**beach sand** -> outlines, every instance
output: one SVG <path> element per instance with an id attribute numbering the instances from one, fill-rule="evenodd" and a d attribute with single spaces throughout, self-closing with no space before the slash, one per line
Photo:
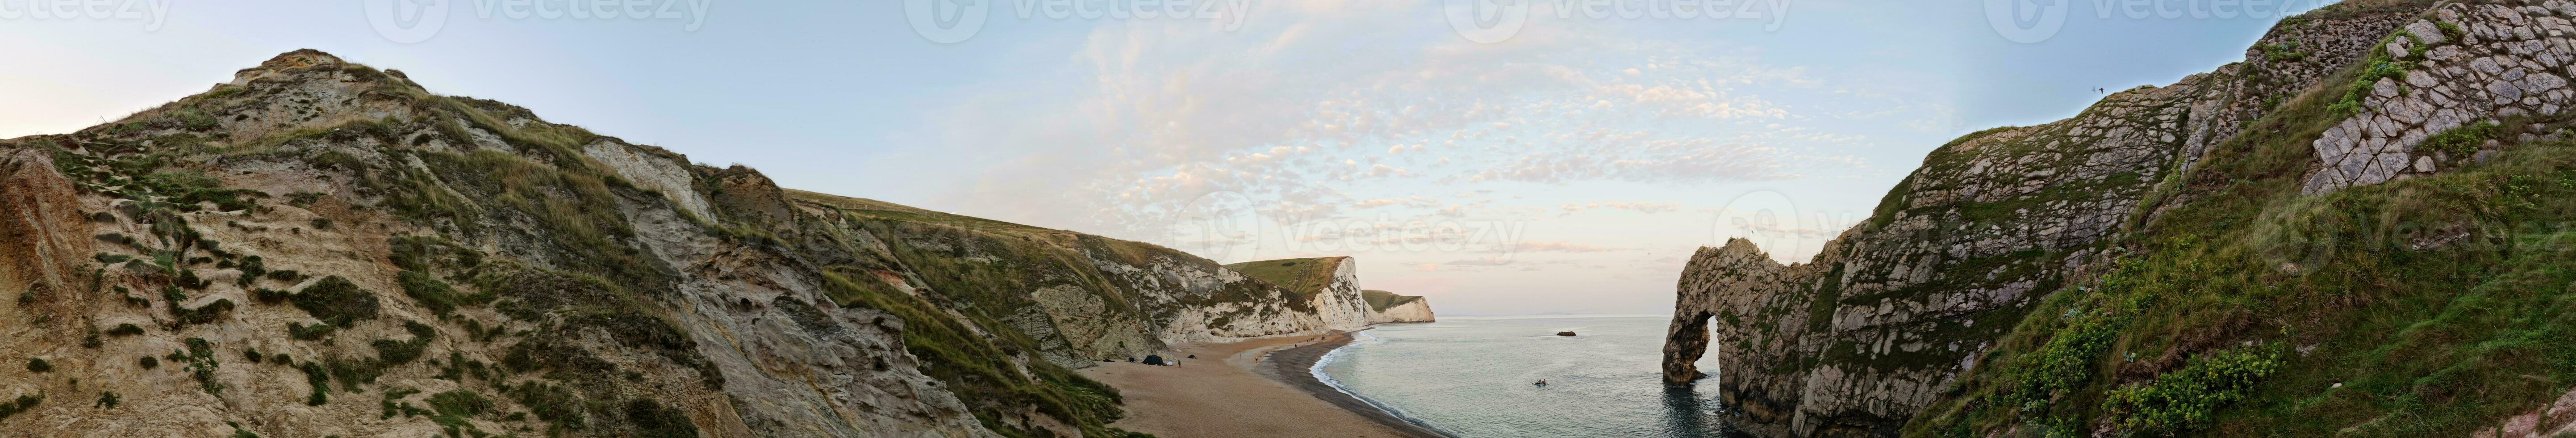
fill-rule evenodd
<path id="1" fill-rule="evenodd" d="M 1127 416 L 1113 426 L 1166 438 L 1366 437 L 1379 438 L 1439 438 L 1435 433 L 1396 418 L 1319 382 L 1305 371 L 1324 354 L 1351 340 L 1345 333 L 1284 337 L 1231 343 L 1179 346 L 1182 366 L 1152 366 L 1124 362 L 1108 363 L 1080 371 L 1086 376 L 1118 388 L 1124 397 Z"/>

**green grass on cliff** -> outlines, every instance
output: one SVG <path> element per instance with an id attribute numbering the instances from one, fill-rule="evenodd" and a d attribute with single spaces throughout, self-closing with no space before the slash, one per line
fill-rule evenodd
<path id="1" fill-rule="evenodd" d="M 1043 287 L 1071 287 L 1095 294 L 1112 313 L 1134 308 L 1088 262 L 1092 252 L 1104 252 L 1138 265 L 1146 264 L 1136 253 L 1169 250 L 1138 243 L 1095 238 L 1069 232 L 929 211 L 884 202 L 789 190 L 792 200 L 838 213 L 839 219 L 806 223 L 807 245 L 832 247 L 852 257 L 829 269 L 827 291 L 839 306 L 879 309 L 899 317 L 907 350 L 922 360 L 919 369 L 959 396 L 986 428 L 1009 437 L 1046 437 L 1050 432 L 1024 427 L 1028 409 L 1072 424 L 1088 436 L 1143 436 L 1107 426 L 1124 415 L 1120 392 L 1041 357 L 1044 350 L 1065 347 L 1022 331 L 1012 320 L 1038 314 L 1029 293 Z M 908 294 L 877 276 L 909 271 L 923 288 Z M 1025 375 L 1014 359 L 1025 360 Z"/>
<path id="2" fill-rule="evenodd" d="M 1418 301 L 1423 298 L 1418 296 L 1405 296 L 1382 290 L 1362 290 L 1363 299 L 1375 310 L 1382 312 L 1389 308 Z"/>
<path id="3" fill-rule="evenodd" d="M 1324 291 L 1334 278 L 1335 257 L 1288 259 L 1247 262 L 1225 265 L 1226 268 L 1233 269 L 1252 277 L 1276 284 L 1303 297 L 1311 297 Z"/>
<path id="4" fill-rule="evenodd" d="M 2119 243 L 2127 252 L 2115 271 L 2062 290 L 2040 304 L 1980 359 L 1980 364 L 1903 429 L 1907 436 L 1987 436 L 1998 431 L 2072 437 L 2108 430 L 2116 436 L 2465 436 L 2576 389 L 2576 294 L 2576 144 L 2561 141 L 2511 144 L 2498 159 L 2439 174 L 2307 197 L 2299 193 L 2318 133 L 2340 120 L 2331 107 L 2344 89 L 2320 86 L 2211 151 L 2205 168 L 2176 182 L 2172 192 L 2193 194 Z"/>

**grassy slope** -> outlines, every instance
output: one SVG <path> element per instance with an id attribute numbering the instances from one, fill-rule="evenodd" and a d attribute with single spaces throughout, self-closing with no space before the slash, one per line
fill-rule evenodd
<path id="1" fill-rule="evenodd" d="M 1333 279 L 1333 264 L 1328 262 L 1336 257 L 1286 259 L 1248 262 L 1225 265 L 1226 268 L 1233 269 L 1252 277 L 1279 285 L 1304 297 L 1311 297 L 1323 291 Z"/>
<path id="2" fill-rule="evenodd" d="M 2119 242 L 2129 253 L 2115 272 L 2044 301 L 1941 401 L 1927 408 L 1904 430 L 1908 436 L 1980 436 L 1999 431 L 2082 435 L 2104 428 L 2140 435 L 2309 436 L 2461 436 L 2576 387 L 2576 293 L 2575 233 L 2566 225 L 2576 220 L 2576 146 L 2562 141 L 2512 145 L 2500 159 L 2443 174 L 2311 197 L 2298 194 L 2303 173 L 2315 159 L 2309 143 L 2342 117 L 2328 109 L 2355 75 L 2347 72 L 2299 98 L 2212 151 L 2205 167 L 2181 182 L 2178 192 L 2199 195 Z M 2416 249 L 2417 242 L 2460 232 L 2468 236 L 2439 249 Z"/>
<path id="3" fill-rule="evenodd" d="M 1370 305 L 1373 310 L 1380 311 L 1396 306 L 1414 302 L 1420 300 L 1421 296 L 1404 296 L 1381 290 L 1362 290 L 1363 299 Z"/>
<path id="4" fill-rule="evenodd" d="M 521 305 L 538 301 L 560 302 L 597 315 L 604 309 L 625 312 L 610 320 L 572 318 L 558 328 L 572 330 L 604 325 L 614 332 L 675 333 L 651 308 L 634 306 L 670 294 L 671 274 L 628 245 L 635 233 L 609 199 L 646 193 L 575 151 L 599 136 L 576 127 L 544 124 L 513 126 L 501 118 L 526 110 L 491 101 L 434 95 L 415 87 L 386 83 L 374 97 L 404 101 L 428 117 L 418 120 L 355 120 L 336 128 L 277 132 L 214 149 L 195 137 L 165 136 L 129 173 L 171 172 L 163 167 L 226 159 L 298 160 L 355 174 L 361 191 L 384 198 L 372 207 L 457 236 L 515 235 L 544 248 L 565 272 L 529 270 L 515 263 L 472 263 L 438 268 L 488 291 L 503 292 L 500 307 L 544 312 L 553 307 Z M 1044 361 L 1031 361 L 1025 378 L 1007 359 L 1038 344 L 982 312 L 967 312 L 967 317 L 994 334 L 981 336 L 942 310 L 962 303 L 908 296 L 874 279 L 853 280 L 855 271 L 824 272 L 832 281 L 825 287 L 844 304 L 887 310 L 905 319 L 907 349 L 925 360 L 921 371 L 946 382 L 989 428 L 1006 436 L 1045 436 L 1045 432 L 1017 428 L 1014 421 L 1031 409 L 1064 419 L 1091 436 L 1130 436 L 1106 425 L 1120 416 L 1117 391 Z M 509 394 L 533 404 L 560 402 L 581 407 L 539 412 L 542 421 L 618 434 L 627 411 L 599 411 L 601 405 L 627 406 L 588 391 L 562 392 L 556 388 L 618 387 L 611 372 L 575 372 L 584 351 L 548 346 L 513 349 L 513 358 L 500 367 L 566 381 L 567 386 L 529 385 Z M 945 214 L 873 201 L 831 197 L 886 223 L 922 223 L 1058 242 L 1081 241 L 1078 234 Z M 79 136 L 114 136 L 155 126 L 200 126 L 186 118 L 261 97 L 223 88 L 147 112 L 136 121 L 92 128 Z M 471 126 L 495 132 L 506 142 L 532 152 L 528 157 L 490 151 L 459 153 L 402 148 L 401 135 L 431 128 L 456 144 L 468 143 L 460 128 Z M 382 153 L 412 155 L 427 163 L 427 169 L 373 165 L 336 150 L 345 147 L 374 147 Z M 774 245 L 782 239 L 739 232 L 754 228 L 702 221 L 711 235 L 733 237 L 749 245 Z M 1076 264 L 1060 246 L 1008 253 Z M 835 238 L 829 224 L 787 231 L 792 237 Z M 1142 244 L 1094 238 L 1122 254 L 1140 254 Z M 968 287 L 953 281 L 933 281 L 943 291 L 1022 291 Z M 701 364 L 681 346 L 661 350 L 685 365 Z M 345 70 L 371 80 L 383 73 L 353 64 Z M 278 147 L 291 144 L 333 144 L 291 153 Z M 87 160 L 66 160 L 66 171 L 85 173 Z M 172 189 L 223 195 L 219 189 L 193 186 Z M 631 391 L 637 400 L 653 401 L 652 391 Z M 521 288 L 552 288 L 553 293 L 518 293 Z M 372 137 L 379 146 L 352 146 Z M 348 377 L 334 367 L 332 378 Z M 487 227 L 494 222 L 518 226 Z"/>

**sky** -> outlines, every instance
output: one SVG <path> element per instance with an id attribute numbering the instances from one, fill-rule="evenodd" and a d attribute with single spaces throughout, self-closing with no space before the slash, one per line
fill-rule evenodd
<path id="1" fill-rule="evenodd" d="M 406 74 L 435 93 L 495 99 L 530 108 L 546 119 L 680 152 L 703 164 L 755 166 L 784 186 L 1159 244 L 1224 262 L 1323 256 L 1356 256 L 1362 287 L 1428 297 L 1441 315 L 1670 312 L 1679 272 L 1694 249 L 1745 236 L 1784 262 L 1806 261 L 1829 238 L 1856 223 L 1933 148 L 1968 131 L 2051 122 L 2075 114 L 2110 90 L 2165 84 L 2245 58 L 2245 49 L 2283 15 L 2318 7 L 2317 0 L 1990 0 L 1937 2 L 1838 0 L 873 0 L 853 1 L 613 0 L 360 0 L 356 1 L 0 0 L 0 137 L 70 132 L 201 91 L 276 54 L 305 47 Z"/>

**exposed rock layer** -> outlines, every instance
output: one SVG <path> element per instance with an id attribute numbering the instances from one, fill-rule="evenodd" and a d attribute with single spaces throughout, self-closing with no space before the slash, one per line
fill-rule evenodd
<path id="1" fill-rule="evenodd" d="M 2239 62 L 2162 87 L 2143 87 L 2114 93 L 2074 118 L 2037 126 L 2002 128 L 1971 134 L 1931 152 L 1923 165 L 1888 194 L 1869 221 L 1842 233 L 1809 262 L 1783 266 L 1745 239 L 1698 251 L 1683 271 L 1665 353 L 1665 375 L 1670 383 L 1687 384 L 1706 376 L 1692 363 L 1712 348 L 1720 354 L 1719 396 L 1736 427 L 1759 436 L 1891 436 L 1922 407 L 1934 401 L 2039 299 L 2101 268 L 2112 239 L 2166 206 L 2189 201 L 2192 194 L 2158 191 L 2160 184 L 2194 167 L 2209 148 L 2236 136 L 2248 123 L 2363 57 L 2423 9 L 2340 5 L 2284 21 Z"/>
<path id="2" fill-rule="evenodd" d="M 1435 322 L 1436 316 L 1429 306 L 1427 298 L 1416 296 L 1406 296 L 1380 290 L 1363 290 L 1362 295 L 1369 305 L 1369 324 L 1388 323 Z"/>
<path id="3" fill-rule="evenodd" d="M 866 200 L 784 190 L 752 169 L 701 167 L 674 153 L 543 121 L 525 109 L 486 100 L 432 95 L 404 78 L 312 50 L 281 55 L 199 95 L 79 133 L 0 140 L 0 291 L 20 299 L 0 304 L 0 361 L 45 360 L 48 370 L 0 377 L 0 403 L 25 394 L 40 401 L 0 413 L 0 429 L 42 436 L 230 436 L 236 429 L 266 436 L 416 436 L 501 433 L 607 436 L 801 436 L 948 437 L 1114 435 L 1115 392 L 1066 371 L 1108 357 L 1162 353 L 1168 343 L 1217 341 L 1345 328 L 1363 319 L 1346 262 L 1336 273 L 1349 293 L 1303 294 L 1158 246 L 938 213 Z"/>

